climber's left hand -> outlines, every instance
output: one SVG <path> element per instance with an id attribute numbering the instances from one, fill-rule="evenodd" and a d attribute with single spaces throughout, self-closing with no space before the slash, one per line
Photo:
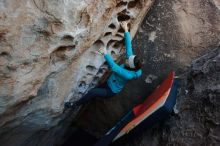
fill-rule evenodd
<path id="1" fill-rule="evenodd" d="M 103 55 L 107 54 L 107 51 L 105 47 L 101 48 L 100 47 L 99 52 Z"/>

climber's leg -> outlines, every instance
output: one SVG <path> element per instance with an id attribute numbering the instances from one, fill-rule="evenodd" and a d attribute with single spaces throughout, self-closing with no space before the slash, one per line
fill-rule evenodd
<path id="1" fill-rule="evenodd" d="M 101 98 L 106 98 L 113 97 L 115 95 L 108 86 L 107 83 L 102 83 L 104 84 L 99 85 L 96 87 L 90 90 L 87 94 L 82 97 L 81 98 L 81 99 L 75 102 L 66 102 L 65 105 L 66 108 L 69 108 L 82 105 L 90 101 L 94 98 L 96 97 Z"/>
<path id="2" fill-rule="evenodd" d="M 77 106 L 82 105 L 86 103 L 87 103 L 92 100 L 92 99 L 97 97 L 98 98 L 107 98 L 112 97 L 116 94 L 114 93 L 109 89 L 107 88 L 96 88 L 98 87 L 91 89 L 87 94 L 83 96 L 80 100 L 76 101 L 76 104 Z"/>

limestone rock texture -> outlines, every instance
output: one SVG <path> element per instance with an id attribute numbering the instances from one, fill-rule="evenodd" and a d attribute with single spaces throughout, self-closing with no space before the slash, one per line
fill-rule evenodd
<path id="1" fill-rule="evenodd" d="M 52 145 L 62 134 L 62 129 L 68 126 L 68 118 L 76 116 L 67 112 L 63 114 L 63 105 L 64 101 L 73 100 L 77 100 L 91 88 L 99 82 L 107 69 L 107 65 L 103 57 L 96 51 L 101 47 L 107 47 L 108 51 L 117 61 L 124 52 L 123 45 L 123 31 L 120 26 L 119 22 L 128 20 L 131 34 L 133 37 L 140 23 L 153 2 L 153 0 L 9 0 L 1 0 L 0 3 L 0 142 L 2 146 L 36 145 L 45 146 Z"/>

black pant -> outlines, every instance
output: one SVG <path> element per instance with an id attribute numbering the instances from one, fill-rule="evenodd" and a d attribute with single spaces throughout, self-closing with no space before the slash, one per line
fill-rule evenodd
<path id="1" fill-rule="evenodd" d="M 90 90 L 87 94 L 83 96 L 80 100 L 76 101 L 76 105 L 78 106 L 84 104 L 88 102 L 92 99 L 97 97 L 98 98 L 109 98 L 114 96 L 115 95 L 117 94 L 113 92 L 112 91 L 107 84 L 107 82 L 104 83 Z"/>

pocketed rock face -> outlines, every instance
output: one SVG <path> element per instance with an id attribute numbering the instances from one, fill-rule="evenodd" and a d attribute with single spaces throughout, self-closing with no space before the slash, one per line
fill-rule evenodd
<path id="1" fill-rule="evenodd" d="M 154 0 L 139 0 L 135 1 L 127 0 L 73 0 L 58 0 L 54 1 L 50 0 L 33 0 L 29 1 L 25 0 L 2 0 L 0 3 L 0 99 L 0 143 L 5 146 L 14 145 L 52 145 L 62 132 L 60 129 L 64 129 L 68 124 L 65 118 L 69 113 L 62 114 L 63 110 L 63 102 L 66 100 L 75 100 L 81 97 L 86 91 L 97 83 L 105 72 L 107 67 L 102 56 L 95 52 L 101 47 L 107 47 L 109 52 L 114 55 L 117 60 L 123 52 L 121 49 L 123 41 L 123 33 L 120 27 L 119 22 L 126 20 L 130 20 L 131 31 L 132 37 L 135 33 L 139 24 Z"/>

